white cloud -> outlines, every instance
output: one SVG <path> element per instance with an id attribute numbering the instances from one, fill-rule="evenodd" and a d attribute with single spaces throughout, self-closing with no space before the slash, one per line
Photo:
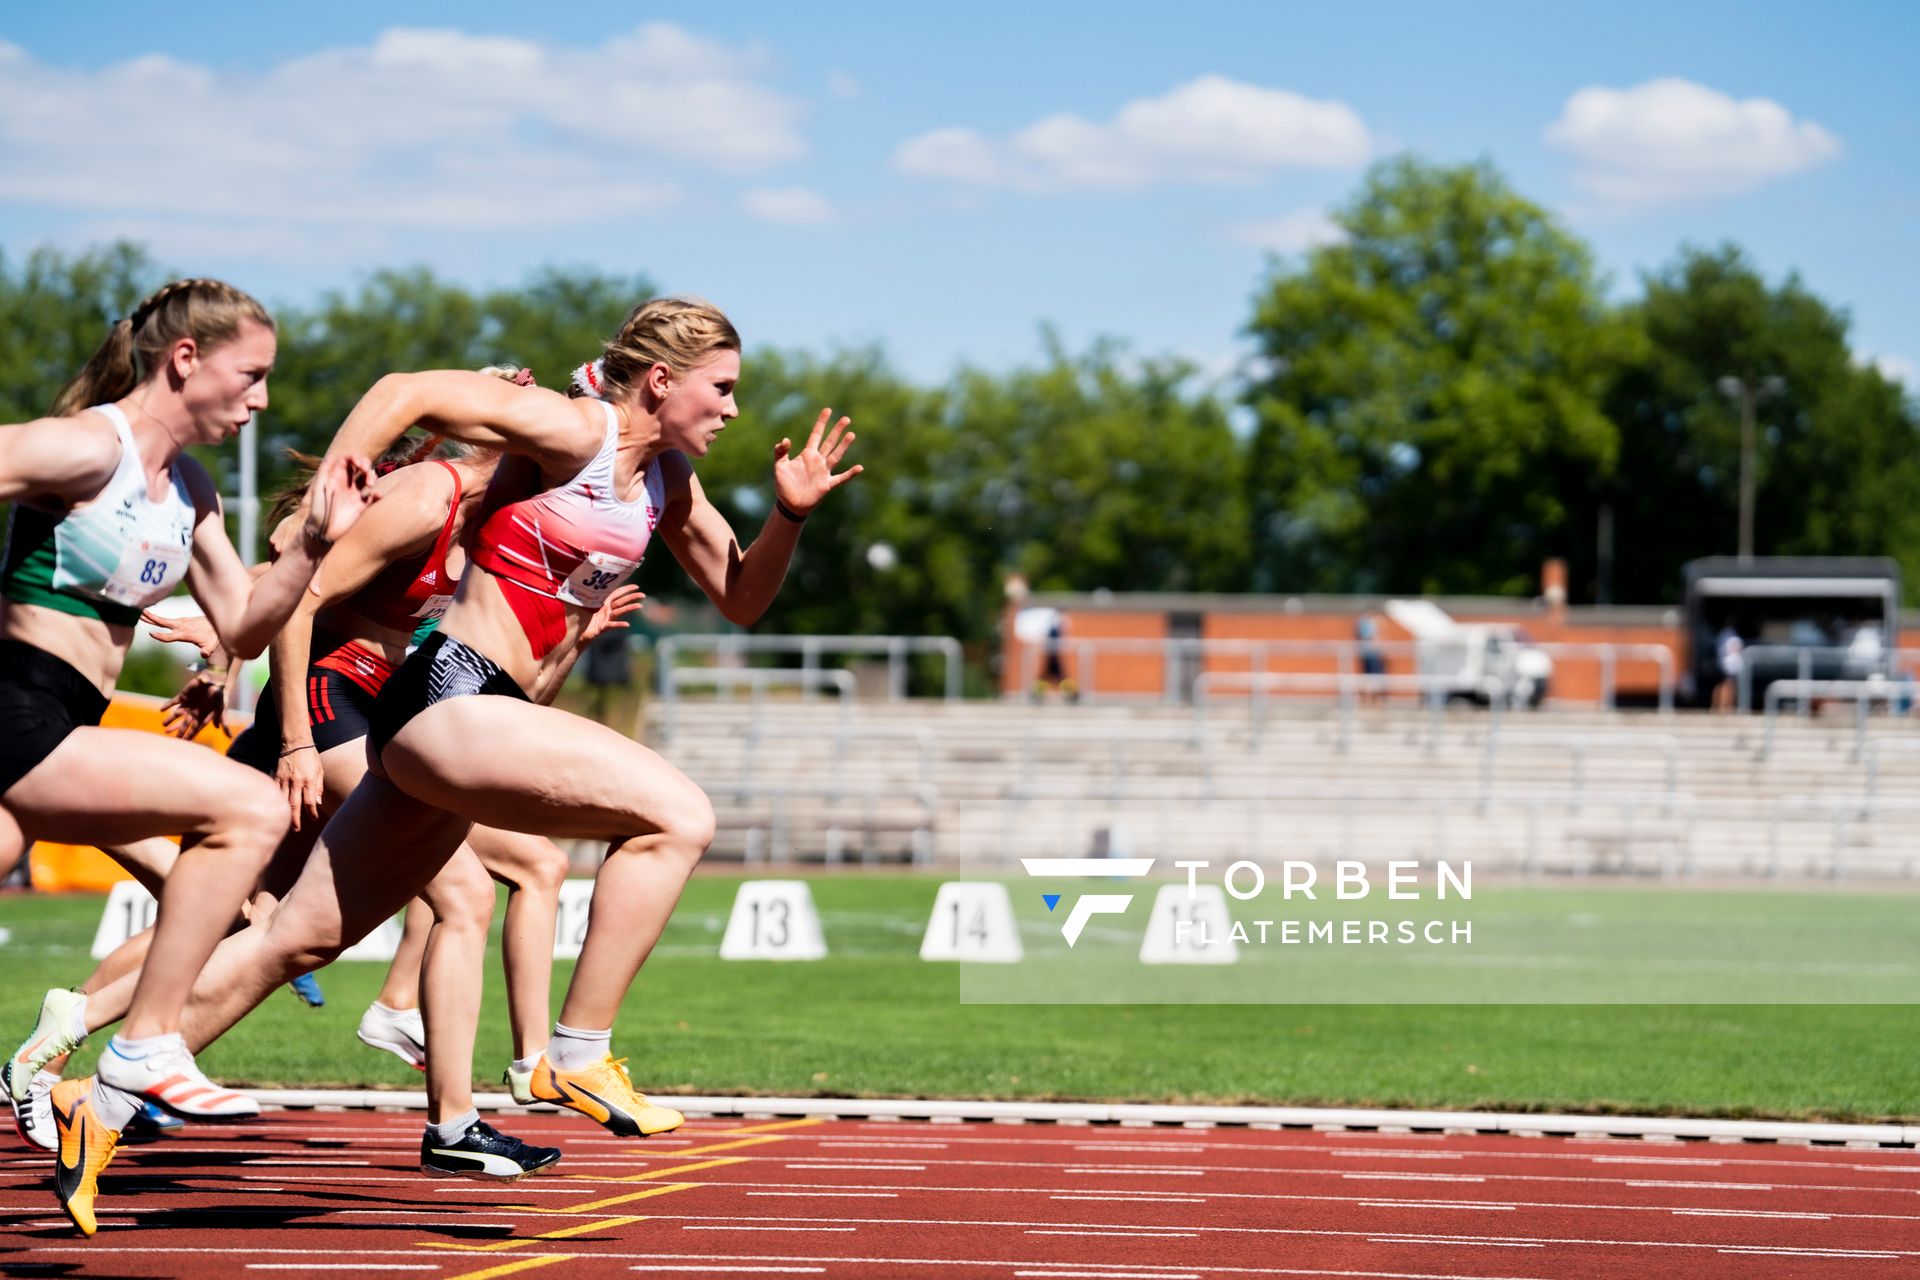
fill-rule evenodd
<path id="1" fill-rule="evenodd" d="M 848 101 L 860 98 L 863 94 L 863 87 L 854 77 L 847 73 L 837 70 L 832 70 L 827 73 L 826 85 L 829 95 L 837 100 Z"/>
<path id="2" fill-rule="evenodd" d="M 1308 209 L 1293 212 L 1277 218 L 1237 224 L 1229 230 L 1231 237 L 1242 244 L 1277 253 L 1293 254 L 1344 241 L 1347 234 L 1321 210 Z"/>
<path id="3" fill-rule="evenodd" d="M 1576 160 L 1575 184 L 1610 210 L 1626 211 L 1733 196 L 1828 162 L 1841 154 L 1840 141 L 1816 123 L 1795 119 L 1784 106 L 1765 98 L 1736 99 L 1710 88 L 1681 79 L 1665 77 L 1623 90 L 1592 86 L 1574 93 L 1544 135 L 1548 144 Z"/>
<path id="4" fill-rule="evenodd" d="M 1374 148 L 1364 121 L 1345 104 L 1237 82 L 1209 74 L 1158 97 L 1127 102 L 1107 123 L 1095 123 L 1070 113 L 1046 117 L 997 141 L 968 128 L 945 128 L 911 138 L 897 148 L 892 162 L 901 173 L 976 185 L 1008 186 L 1027 190 L 1132 189 L 1167 183 L 1249 184 L 1290 168 L 1347 168 L 1364 164 Z"/>
<path id="5" fill-rule="evenodd" d="M 794 225 L 828 225 L 837 220 L 836 211 L 824 195 L 807 188 L 750 189 L 742 198 L 743 207 L 753 216 L 767 222 Z"/>
<path id="6" fill-rule="evenodd" d="M 714 44 L 666 23 L 650 23 L 586 49 L 443 30 L 390 29 L 370 45 L 324 51 L 250 74 L 208 68 L 158 55 L 80 72 L 39 63 L 23 50 L 0 42 L 0 201 L 54 209 L 134 228 L 199 220 L 233 229 L 233 245 L 278 243 L 294 233 L 325 241 L 349 231 L 544 229 L 651 214 L 678 201 L 684 174 L 757 174 L 804 156 L 800 105 L 762 82 L 770 67 L 764 53 Z"/>

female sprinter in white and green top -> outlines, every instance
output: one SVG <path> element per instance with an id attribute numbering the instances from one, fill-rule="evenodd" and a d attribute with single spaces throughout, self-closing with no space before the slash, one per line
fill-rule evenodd
<path id="1" fill-rule="evenodd" d="M 268 402 L 267 381 L 277 350 L 272 320 L 254 299 L 216 280 L 179 280 L 159 290 L 118 323 L 82 373 L 62 393 L 50 417 L 0 430 L 0 499 L 15 503 L 0 589 L 0 802 L 29 839 L 119 844 L 184 831 L 188 845 L 165 884 L 156 934 L 124 1027 L 101 1058 L 101 1076 L 186 1115 L 257 1115 L 253 1102 L 210 1085 L 177 1035 L 183 1006 L 197 976 L 287 826 L 286 810 L 270 780 L 214 754 L 163 735 L 98 728 L 142 610 L 186 583 L 231 653 L 256 656 L 289 617 L 327 544 L 353 524 L 365 504 L 370 473 L 363 461 L 342 457 L 317 476 L 302 544 L 256 581 L 226 538 L 218 497 L 204 468 L 182 450 L 225 442 Z"/>
<path id="2" fill-rule="evenodd" d="M 666 298 L 641 305 L 625 322 L 594 374 L 599 398 L 569 399 L 463 371 L 389 375 L 365 396 L 342 428 L 329 455 L 377 454 L 411 425 L 511 454 L 495 484 L 511 485 L 510 467 L 533 477 L 485 521 L 442 629 L 403 664 L 378 698 L 368 736 L 371 770 L 334 818 L 267 930 L 239 933 L 221 944 L 188 1006 L 183 1029 L 195 1047 L 211 1042 L 292 974 L 321 966 L 378 925 L 434 876 L 474 821 L 513 830 L 608 840 L 610 853 L 598 874 L 587 937 L 549 1046 L 536 1067 L 531 1090 L 629 1136 L 674 1129 L 683 1117 L 640 1096 L 610 1049 L 612 1020 L 714 832 L 714 809 L 698 787 L 660 756 L 617 732 L 549 706 L 581 635 L 640 559 L 654 530 L 729 621 L 751 625 L 778 593 L 804 521 L 819 502 L 861 469 L 837 470 L 854 436 L 824 410 L 801 450 L 784 439 L 773 448 L 775 509 L 747 548 L 703 493 L 691 467 L 735 415 L 740 341 L 728 320 L 708 304 Z M 94 1187 L 61 1197 L 72 1217 L 90 1223 Z"/>

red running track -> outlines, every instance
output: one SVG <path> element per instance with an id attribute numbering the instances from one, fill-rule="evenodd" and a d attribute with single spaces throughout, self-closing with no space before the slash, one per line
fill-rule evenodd
<path id="1" fill-rule="evenodd" d="M 701 1122 L 648 1142 L 614 1138 L 578 1118 L 546 1112 L 505 1117 L 503 1128 L 568 1152 L 551 1172 L 513 1184 L 429 1180 L 417 1174 L 418 1114 L 278 1112 L 251 1126 L 199 1126 L 167 1140 L 124 1147 L 103 1180 L 97 1238 L 81 1239 L 53 1202 L 49 1158 L 8 1140 L 0 1166 L 0 1276 L 283 1278 L 389 1276 L 485 1280 L 539 1270 L 541 1278 L 813 1276 L 852 1280 L 955 1276 L 985 1280 L 1223 1280 L 1260 1276 L 1420 1278 L 1701 1277 L 1870 1277 L 1920 1274 L 1920 1156 L 1912 1152 L 1766 1145 L 1204 1128 L 802 1120 Z"/>

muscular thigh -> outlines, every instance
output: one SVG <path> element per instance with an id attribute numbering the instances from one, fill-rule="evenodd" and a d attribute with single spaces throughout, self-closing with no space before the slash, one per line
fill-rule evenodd
<path id="1" fill-rule="evenodd" d="M 462 842 L 469 824 L 462 818 L 411 799 L 380 779 L 368 776 L 327 823 L 298 878 L 277 910 L 274 928 L 299 928 L 303 938 L 312 935 L 326 943 L 336 921 L 343 937 L 357 940 L 397 911 L 432 881 Z"/>
<path id="2" fill-rule="evenodd" d="M 7 792 L 7 806 L 32 838 L 77 843 L 128 844 L 149 836 L 209 832 L 235 807 L 235 798 L 254 788 L 270 799 L 272 784 L 259 774 L 201 746 L 134 730 L 85 727 L 73 730 L 52 753 Z"/>
<path id="3" fill-rule="evenodd" d="M 505 697 L 469 696 L 438 703 L 417 714 L 389 743 L 381 758 L 390 780 L 408 794 L 488 826 L 554 836 L 613 840 L 662 829 L 688 810 L 706 811 L 706 799 L 695 784 L 657 753 L 601 725 L 566 712 Z"/>

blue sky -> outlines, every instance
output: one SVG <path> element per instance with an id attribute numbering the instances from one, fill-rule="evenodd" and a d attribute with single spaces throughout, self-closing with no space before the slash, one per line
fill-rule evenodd
<path id="1" fill-rule="evenodd" d="M 978 4 L 919 12 L 894 5 L 665 7 L 578 3 L 534 26 L 522 6 L 348 3 L 319 6 L 41 6 L 9 13 L 0 35 L 0 243 L 11 255 L 42 242 L 74 248 L 119 234 L 145 240 L 168 266 L 228 278 L 272 301 L 303 301 L 380 266 L 424 263 L 468 284 L 512 283 L 540 263 L 589 263 L 713 298 L 757 341 L 813 349 L 879 342 L 910 375 L 937 380 L 964 360 L 998 368 L 1037 357 L 1043 322 L 1074 346 L 1111 334 L 1142 353 L 1179 352 L 1224 375 L 1246 351 L 1239 333 L 1270 248 L 1296 253 L 1326 233 L 1325 211 L 1352 193 L 1369 162 L 1405 149 L 1445 163 L 1486 157 L 1590 242 L 1620 295 L 1686 243 L 1739 242 L 1772 278 L 1792 270 L 1854 318 L 1855 351 L 1920 386 L 1920 76 L 1920 6 L 1908 4 L 1300 5 Z"/>

